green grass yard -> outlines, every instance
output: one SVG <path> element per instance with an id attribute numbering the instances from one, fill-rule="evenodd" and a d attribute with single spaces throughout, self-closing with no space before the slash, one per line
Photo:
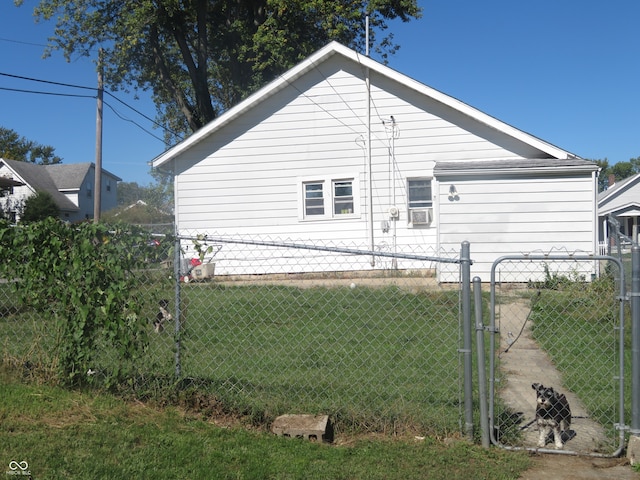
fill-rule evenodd
<path id="1" fill-rule="evenodd" d="M 531 464 L 527 454 L 482 448 L 460 440 L 443 441 L 428 437 L 424 439 L 379 437 L 344 438 L 332 445 L 275 436 L 262 429 L 249 429 L 238 426 L 223 427 L 174 407 L 158 409 L 139 402 L 126 402 L 113 396 L 94 392 L 71 391 L 44 385 L 25 384 L 8 375 L 0 374 L 0 464 L 7 470 L 11 461 L 27 462 L 32 477 L 40 480 L 65 478 L 84 479 L 196 479 L 386 479 L 515 479 Z"/>

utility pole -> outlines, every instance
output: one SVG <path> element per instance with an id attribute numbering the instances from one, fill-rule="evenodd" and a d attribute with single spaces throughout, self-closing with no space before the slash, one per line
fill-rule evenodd
<path id="1" fill-rule="evenodd" d="M 103 93 L 104 89 L 103 84 L 103 52 L 100 48 L 98 56 L 98 78 L 97 101 L 96 134 L 95 166 L 94 203 L 94 212 L 93 219 L 94 223 L 100 222 L 101 202 L 101 188 L 102 166 L 102 142 L 103 102 Z"/>

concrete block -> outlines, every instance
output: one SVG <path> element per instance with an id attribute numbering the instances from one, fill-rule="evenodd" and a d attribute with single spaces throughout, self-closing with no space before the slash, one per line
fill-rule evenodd
<path id="1" fill-rule="evenodd" d="M 279 436 L 299 438 L 302 438 L 314 441 L 322 441 L 329 442 L 333 441 L 333 432 L 328 415 L 289 414 L 285 414 L 276 418 L 272 425 L 272 432 Z"/>

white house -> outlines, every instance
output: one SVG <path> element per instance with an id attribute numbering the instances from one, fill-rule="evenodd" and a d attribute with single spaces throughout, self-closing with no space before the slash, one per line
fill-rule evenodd
<path id="1" fill-rule="evenodd" d="M 322 49 L 154 160 L 152 166 L 175 174 L 175 217 L 178 233 L 262 235 L 302 242 L 315 239 L 362 245 L 373 251 L 412 245 L 428 246 L 432 252 L 460 251 L 461 241 L 471 242 L 472 274 L 487 280 L 492 262 L 502 255 L 534 251 L 547 252 L 556 249 L 593 253 L 597 247 L 597 165 L 519 130 L 335 42 Z M 439 279 L 450 282 L 453 271 L 441 268 Z M 363 261 L 360 268 L 376 268 Z"/>
<path id="2" fill-rule="evenodd" d="M 598 195 L 598 212 L 600 223 L 600 239 L 603 243 L 608 239 L 610 232 L 609 226 L 606 219 L 609 216 L 615 217 L 620 224 L 621 233 L 625 235 L 637 243 L 640 236 L 640 173 L 632 176 L 615 183 L 613 179 L 610 182 L 609 187 Z"/>
<path id="3" fill-rule="evenodd" d="M 9 160 L 0 158 L 0 178 L 11 179 L 20 184 L 5 190 L 0 199 L 0 204 L 4 211 L 10 212 L 15 220 L 19 220 L 19 210 L 26 199 L 40 191 L 45 191 L 51 194 L 60 211 L 60 218 L 70 222 L 80 221 L 92 218 L 94 213 L 95 165 L 91 163 L 39 165 L 28 162 Z M 117 182 L 122 180 L 108 171 L 102 170 L 101 181 L 102 185 L 100 203 L 102 212 L 117 207 Z"/>

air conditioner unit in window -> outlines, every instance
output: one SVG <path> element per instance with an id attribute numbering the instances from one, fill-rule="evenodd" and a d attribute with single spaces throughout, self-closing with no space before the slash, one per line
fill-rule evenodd
<path id="1" fill-rule="evenodd" d="M 431 224 L 433 217 L 433 208 L 425 208 L 423 209 L 414 209 L 410 210 L 410 224 L 414 226 L 427 225 Z"/>

